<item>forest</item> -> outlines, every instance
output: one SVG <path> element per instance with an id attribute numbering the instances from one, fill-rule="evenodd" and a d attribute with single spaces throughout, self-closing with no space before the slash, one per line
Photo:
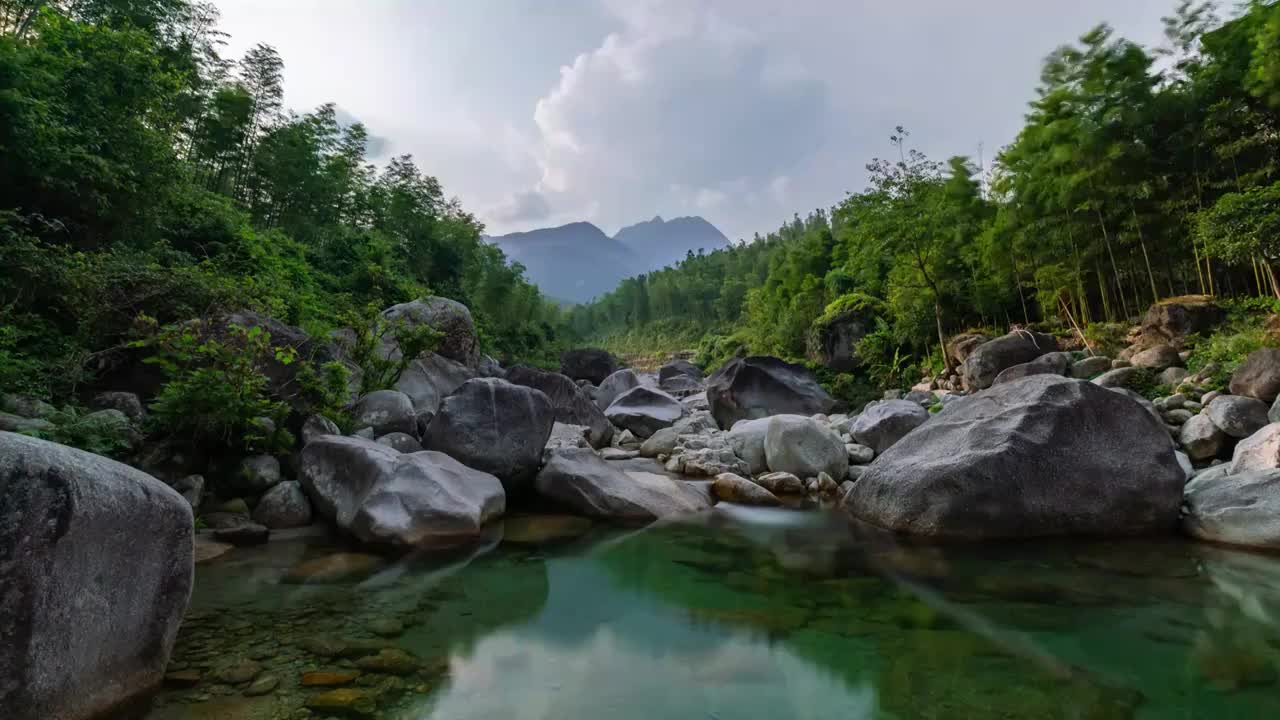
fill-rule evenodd
<path id="1" fill-rule="evenodd" d="M 375 165 L 368 157 L 368 130 L 358 123 L 345 124 L 333 103 L 300 114 L 283 108 L 284 61 L 272 47 L 258 44 L 241 58 L 226 58 L 216 7 L 186 0 L 0 0 L 0 390 L 59 400 L 71 399 L 87 378 L 94 354 L 138 340 L 139 328 L 160 328 L 229 310 L 252 309 L 321 337 L 335 328 L 353 325 L 391 305 L 434 293 L 466 303 L 474 314 L 485 352 L 509 361 L 551 362 L 564 340 L 561 313 L 495 248 L 481 241 L 482 225 L 407 155 Z"/>
<path id="2" fill-rule="evenodd" d="M 691 255 L 676 267 L 629 279 L 612 293 L 570 313 L 573 330 L 616 348 L 701 346 L 700 361 L 711 366 L 741 351 L 812 360 L 814 339 L 833 317 L 855 311 L 865 317 L 870 330 L 854 350 L 879 388 L 915 382 L 926 372 L 943 371 L 946 339 L 966 330 L 1042 325 L 1104 340 L 1162 298 L 1201 293 L 1265 304 L 1280 296 L 1274 264 L 1280 249 L 1280 4 L 1258 0 L 1243 3 L 1225 20 L 1213 4 L 1183 0 L 1164 21 L 1165 44 L 1147 49 L 1101 25 L 1047 57 L 1022 129 L 988 169 L 961 155 L 940 162 L 915 150 L 907 128 L 890 131 L 885 155 L 867 164 L 867 186 L 830 208 L 795 218 L 770 234 L 710 254 Z"/>

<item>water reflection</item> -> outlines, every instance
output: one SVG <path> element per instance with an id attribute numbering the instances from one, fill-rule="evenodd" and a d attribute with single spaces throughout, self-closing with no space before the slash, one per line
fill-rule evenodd
<path id="1" fill-rule="evenodd" d="M 1280 668 L 1280 559 L 1170 541 L 1046 542 L 940 548 L 905 544 L 830 514 L 720 507 L 697 518 L 638 531 L 614 532 L 565 518 L 517 520 L 505 542 L 497 532 L 487 545 L 463 555 L 331 561 L 343 549 L 324 542 L 282 543 L 233 553 L 199 569 L 192 613 L 182 631 L 170 685 L 148 720 L 366 717 L 393 720 L 468 720 L 484 718 L 951 718 L 962 717 L 1051 718 L 1273 717 L 1280 713 L 1276 668 Z M 361 571 L 314 576 L 328 582 L 307 585 L 306 567 Z"/>

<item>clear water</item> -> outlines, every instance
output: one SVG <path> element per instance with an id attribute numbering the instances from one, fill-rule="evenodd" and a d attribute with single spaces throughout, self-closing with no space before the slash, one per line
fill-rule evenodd
<path id="1" fill-rule="evenodd" d="M 344 549 L 312 540 L 238 550 L 198 568 L 193 606 L 174 655 L 173 680 L 146 720 L 254 720 L 331 717 L 440 720 L 609 720 L 781 718 L 1001 718 L 1106 720 L 1128 718 L 1280 718 L 1280 559 L 1178 541 L 1044 542 L 938 548 L 904 546 L 865 533 L 830 514 L 722 508 L 697 519 L 629 533 L 594 528 L 585 534 L 542 542 L 514 524 L 508 538 L 462 558 L 410 558 L 390 563 L 365 580 L 316 585 L 284 584 L 291 567 Z M 321 670 L 356 675 L 344 689 L 301 685 Z M 370 669 L 366 654 L 398 648 L 396 674 Z M 308 709 L 324 692 L 337 709 Z"/>

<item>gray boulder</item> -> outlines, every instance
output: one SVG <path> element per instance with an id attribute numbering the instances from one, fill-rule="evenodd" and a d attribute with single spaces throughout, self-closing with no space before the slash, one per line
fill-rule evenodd
<path id="1" fill-rule="evenodd" d="M 590 448 L 587 438 L 591 430 L 584 426 L 572 425 L 556 422 L 553 426 L 552 431 L 544 447 L 547 450 L 567 448 Z"/>
<path id="2" fill-rule="evenodd" d="M 1090 383 L 1042 375 L 999 386 L 947 409 L 879 456 L 856 483 L 845 503 L 862 519 L 887 529 L 920 535 L 967 539 L 1069 535 L 1130 535 L 1169 531 L 1176 527 L 1185 477 L 1166 428 L 1140 405 Z"/>
<path id="3" fill-rule="evenodd" d="M 739 420 L 760 418 L 783 414 L 812 415 L 830 413 L 836 405 L 835 401 L 817 382 L 810 372 L 801 366 L 789 363 L 774 357 L 756 356 L 731 360 L 713 374 L 708 381 L 706 393 L 710 411 L 722 430 L 732 428 Z"/>
<path id="4" fill-rule="evenodd" d="M 374 441 L 379 444 L 387 446 L 403 453 L 408 453 L 419 452 L 424 449 L 421 443 L 412 436 L 401 432 L 393 432 L 379 437 Z"/>
<path id="5" fill-rule="evenodd" d="M 432 421 L 427 438 L 427 449 L 443 452 L 470 467 L 497 476 L 510 494 L 526 489 L 540 465 L 541 457 L 555 422 L 554 410 L 550 401 L 542 391 L 493 378 L 478 378 L 467 381 L 453 394 L 446 398 Z"/>
<path id="6" fill-rule="evenodd" d="M 613 373 L 600 383 L 595 394 L 595 403 L 602 411 L 607 409 L 617 397 L 630 390 L 641 385 L 639 378 L 632 369 L 622 369 Z"/>
<path id="7" fill-rule="evenodd" d="M 0 412 L 0 431 L 20 433 L 45 432 L 54 430 L 56 426 L 48 420 L 40 418 L 28 418 L 15 414 Z"/>
<path id="8" fill-rule="evenodd" d="M 1112 369 L 1112 359 L 1101 356 L 1094 356 L 1077 361 L 1071 365 L 1070 376 L 1079 379 L 1091 379 Z"/>
<path id="9" fill-rule="evenodd" d="M 90 407 L 96 410 L 102 410 L 109 409 L 121 412 L 135 425 L 141 425 L 146 416 L 145 409 L 138 395 L 131 392 L 109 391 L 98 393 L 92 400 Z"/>
<path id="10" fill-rule="evenodd" d="M 1213 542 L 1271 550 L 1280 550 L 1280 470 L 1272 469 L 1236 474 L 1205 474 L 1192 479 L 1185 489 L 1185 513 L 1182 524 L 1184 530 L 1193 537 Z"/>
<path id="11" fill-rule="evenodd" d="M 383 445 L 360 439 L 325 435 L 302 450 L 301 483 L 319 514 L 362 542 L 395 546 L 452 545 L 476 540 L 484 524 L 505 511 L 505 495 L 501 482 L 493 475 L 467 467 L 443 453 L 427 451 L 405 455 Z"/>
<path id="12" fill-rule="evenodd" d="M 193 512 L 200 511 L 206 485 L 206 481 L 202 475 L 195 474 L 183 477 L 174 482 L 171 486 L 175 491 L 179 493 L 190 506 Z"/>
<path id="13" fill-rule="evenodd" d="M 989 336 L 979 333 L 963 333 L 952 337 L 946 346 L 946 351 L 956 366 L 962 365 L 973 352 L 981 345 L 992 340 Z"/>
<path id="14" fill-rule="evenodd" d="M 264 454 L 246 458 L 241 461 L 235 483 L 237 489 L 256 494 L 263 492 L 279 483 L 282 479 L 280 462 L 273 456 Z"/>
<path id="15" fill-rule="evenodd" d="M 160 687 L 190 595 L 193 573 L 193 518 L 190 506 L 176 491 L 140 471 L 102 457 L 41 440 L 0 432 L 0 623 L 5 639 L 0 645 L 0 707 L 6 720 L 91 720 L 143 700 Z"/>
<path id="16" fill-rule="evenodd" d="M 870 464 L 874 459 L 876 454 L 873 448 L 856 443 L 846 444 L 846 451 L 851 465 L 863 465 Z"/>
<path id="17" fill-rule="evenodd" d="M 1182 362 L 1177 350 L 1168 344 L 1159 344 L 1136 353 L 1129 359 L 1133 366 L 1144 368 L 1156 373 L 1161 372 L 1169 368 L 1181 366 Z"/>
<path id="18" fill-rule="evenodd" d="M 1234 474 L 1275 469 L 1280 468 L 1280 422 L 1267 425 L 1237 444 L 1234 450 L 1230 473 Z"/>
<path id="19" fill-rule="evenodd" d="M 304 422 L 301 429 L 301 434 L 303 445 L 308 444 L 323 435 L 342 435 L 340 428 L 330 419 L 321 415 L 310 415 Z"/>
<path id="20" fill-rule="evenodd" d="M 1148 377 L 1148 373 L 1145 369 L 1133 367 L 1121 367 L 1109 371 L 1091 380 L 1094 384 L 1106 388 L 1124 388 L 1131 389 L 1139 386 L 1144 378 Z"/>
<path id="21" fill-rule="evenodd" d="M 1189 371 L 1182 367 L 1170 367 L 1159 373 L 1158 380 L 1160 384 L 1175 388 L 1179 386 L 1182 382 L 1190 376 Z"/>
<path id="22" fill-rule="evenodd" d="M 1270 404 L 1280 395 L 1280 348 L 1262 348 L 1251 353 L 1231 377 L 1229 388 L 1233 395 L 1248 396 Z"/>
<path id="23" fill-rule="evenodd" d="M 477 372 L 461 363 L 436 353 L 427 353 L 414 360 L 408 365 L 395 384 L 394 389 L 407 395 L 418 413 L 436 412 L 444 398 L 451 394 L 465 382 L 477 376 Z"/>
<path id="24" fill-rule="evenodd" d="M 402 392 L 394 390 L 379 390 L 363 396 L 352 411 L 354 426 L 360 428 L 371 427 L 376 437 L 393 432 L 412 434 L 416 432 L 416 413 L 414 405 L 409 396 Z"/>
<path id="25" fill-rule="evenodd" d="M 848 465 L 848 455 L 844 444 L 839 435 L 827 426 L 809 417 L 790 415 L 779 415 L 768 418 L 764 444 L 768 468 L 775 472 L 788 472 L 803 478 L 810 478 L 824 472 L 834 477 L 845 477 Z"/>
<path id="26" fill-rule="evenodd" d="M 891 400 L 881 402 L 869 407 L 860 415 L 855 418 L 850 428 L 850 433 L 856 443 L 870 447 L 878 455 L 883 453 L 913 430 L 930 420 L 930 413 L 917 404 L 902 400 Z M 843 477 L 844 473 L 841 473 L 832 477 Z"/>
<path id="27" fill-rule="evenodd" d="M 47 419 L 58 413 L 57 408 L 50 404 L 32 396 L 17 394 L 5 394 L 0 396 L 0 412 L 8 413 L 22 418 L 35 419 Z"/>
<path id="28" fill-rule="evenodd" d="M 639 451 L 641 457 L 655 458 L 661 455 L 671 455 L 679 442 L 679 433 L 675 427 L 659 429 L 641 444 Z"/>
<path id="29" fill-rule="evenodd" d="M 585 516 L 631 523 L 646 523 L 657 519 L 695 512 L 710 507 L 706 497 L 687 489 L 683 483 L 661 475 L 646 473 L 626 473 L 617 469 L 588 449 L 565 449 L 550 452 L 546 463 L 538 475 L 535 484 L 538 494 Z"/>
<path id="30" fill-rule="evenodd" d="M 494 357 L 487 355 L 482 355 L 477 366 L 477 375 L 481 377 L 489 377 L 506 378 L 506 371 Z"/>
<path id="31" fill-rule="evenodd" d="M 589 427 L 590 431 L 588 439 L 592 446 L 598 448 L 608 447 L 615 429 L 608 419 L 587 393 L 570 378 L 562 374 L 549 372 L 526 366 L 516 366 L 508 370 L 506 378 L 511 383 L 537 389 L 544 393 L 552 402 L 556 422 Z"/>
<path id="32" fill-rule="evenodd" d="M 411 326 L 429 325 L 442 334 L 436 353 L 471 368 L 476 368 L 480 358 L 478 337 L 470 310 L 463 304 L 447 298 L 432 296 L 393 306 L 382 313 L 384 320 L 393 323 L 401 323 Z M 392 337 L 383 338 L 385 356 L 396 360 L 402 356 L 400 349 Z"/>
<path id="33" fill-rule="evenodd" d="M 1180 427 L 1179 441 L 1187 455 L 1194 461 L 1204 461 L 1214 458 L 1222 451 L 1225 441 L 1226 435 L 1207 415 L 1197 414 Z"/>
<path id="34" fill-rule="evenodd" d="M 746 462 L 751 476 L 766 472 L 769 468 L 765 448 L 765 439 L 769 426 L 770 418 L 761 418 L 753 420 L 742 420 L 737 422 L 728 433 L 728 441 L 735 454 Z"/>
<path id="35" fill-rule="evenodd" d="M 312 507 L 300 483 L 293 480 L 276 485 L 263 495 L 254 509 L 252 517 L 254 522 L 271 530 L 305 527 L 312 522 Z"/>
<path id="36" fill-rule="evenodd" d="M 1268 405 L 1254 398 L 1229 395 L 1214 398 L 1207 408 L 1208 417 L 1226 434 L 1235 438 L 1246 438 L 1268 424 Z"/>
<path id="37" fill-rule="evenodd" d="M 1066 375 L 1071 363 L 1071 357 L 1069 353 L 1053 352 L 1041 356 L 1034 360 L 1007 368 L 998 374 L 991 385 L 1002 384 L 1033 375 L 1044 374 L 1061 376 Z"/>
<path id="38" fill-rule="evenodd" d="M 644 386 L 640 386 L 623 393 L 613 402 L 605 412 L 606 417 L 615 425 L 630 431 L 640 438 L 648 438 L 663 427 L 669 427 L 681 418 L 684 408 L 678 400 L 661 390 Z"/>
<path id="39" fill-rule="evenodd" d="M 752 481 L 732 473 L 723 473 L 715 477 L 712 486 L 712 492 L 719 501 L 746 505 L 765 506 L 775 506 L 780 504 L 779 499 L 770 491 Z"/>
<path id="40" fill-rule="evenodd" d="M 561 355 L 561 373 L 575 380 L 588 380 L 594 384 L 599 385 L 608 377 L 619 369 L 619 365 L 616 359 L 606 350 L 595 348 L 584 348 L 567 351 Z"/>
<path id="41" fill-rule="evenodd" d="M 1016 331 L 980 345 L 971 352 L 960 368 L 960 373 L 965 390 L 972 392 L 990 387 L 998 375 L 1007 368 L 1034 360 L 1047 353 L 1059 351 L 1057 341 L 1053 336 L 1029 331 Z"/>

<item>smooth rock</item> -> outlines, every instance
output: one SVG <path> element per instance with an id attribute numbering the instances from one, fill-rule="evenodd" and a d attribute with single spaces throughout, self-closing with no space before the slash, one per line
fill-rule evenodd
<path id="1" fill-rule="evenodd" d="M 1280 469 L 1270 469 L 1213 476 L 1200 474 L 1186 486 L 1185 499 L 1186 513 L 1183 519 L 1183 529 L 1193 537 L 1214 542 L 1280 551 Z"/>
<path id="2" fill-rule="evenodd" d="M 1268 405 L 1254 398 L 1229 395 L 1216 397 L 1208 406 L 1207 413 L 1210 419 L 1227 435 L 1237 438 L 1246 438 L 1268 424 Z"/>
<path id="3" fill-rule="evenodd" d="M 634 371 L 630 369 L 620 369 L 608 376 L 599 386 L 595 394 L 594 401 L 600 410 L 605 410 L 622 394 L 641 385 L 640 380 Z"/>
<path id="4" fill-rule="evenodd" d="M 767 471 L 769 469 L 765 447 L 765 439 L 771 418 L 761 418 L 753 420 L 741 420 L 734 424 L 727 434 L 728 441 L 735 454 L 747 464 L 748 472 L 754 476 Z"/>
<path id="5" fill-rule="evenodd" d="M 1111 370 L 1093 379 L 1091 383 L 1106 388 L 1121 388 L 1132 389 L 1138 385 L 1142 379 L 1147 376 L 1148 371 L 1140 368 L 1126 366 Z"/>
<path id="6" fill-rule="evenodd" d="M 982 344 L 972 351 L 961 366 L 959 371 L 966 391 L 973 392 L 990 387 L 998 375 L 1007 368 L 1034 360 L 1047 353 L 1059 351 L 1058 343 L 1053 336 L 1027 331 L 1017 331 Z"/>
<path id="7" fill-rule="evenodd" d="M 806 368 L 773 357 L 757 356 L 731 360 L 709 377 L 706 394 L 711 412 L 722 430 L 732 428 L 739 420 L 759 418 L 782 414 L 793 414 L 809 416 L 820 413 L 830 413 L 837 403 L 820 385 Z"/>
<path id="8" fill-rule="evenodd" d="M 1270 470 L 1280 468 L 1280 423 L 1273 423 L 1265 426 L 1247 438 L 1239 442 L 1235 447 L 1230 470 L 1231 474 L 1241 474 L 1246 472 Z"/>
<path id="9" fill-rule="evenodd" d="M 1189 372 L 1185 368 L 1179 367 L 1169 367 L 1159 374 L 1158 379 L 1159 384 L 1176 387 L 1185 380 L 1189 376 Z"/>
<path id="10" fill-rule="evenodd" d="M 411 435 L 400 432 L 394 432 L 378 437 L 375 442 L 382 445 L 393 448 L 399 452 L 406 453 L 420 452 L 424 449 L 421 443 Z"/>
<path id="11" fill-rule="evenodd" d="M 679 434 L 675 427 L 660 428 L 641 444 L 639 451 L 640 456 L 648 458 L 655 458 L 661 455 L 669 455 L 675 450 L 679 438 Z"/>
<path id="12" fill-rule="evenodd" d="M 430 427 L 427 447 L 445 453 L 467 466 L 500 478 L 508 493 L 518 493 L 527 489 L 541 462 L 542 455 L 555 422 L 554 412 L 550 401 L 542 391 L 493 378 L 477 378 L 466 382 L 443 402 Z"/>
<path id="13" fill-rule="evenodd" d="M 308 526 L 312 520 L 312 509 L 311 504 L 300 484 L 294 480 L 278 484 L 261 497 L 252 514 L 254 522 L 273 530 Z"/>
<path id="14" fill-rule="evenodd" d="M 601 385 L 610 375 L 619 370 L 617 360 L 607 351 L 596 348 L 585 348 L 566 351 L 561 356 L 561 373 L 575 380 L 582 379 L 588 380 L 594 384 Z"/>
<path id="15" fill-rule="evenodd" d="M 304 446 L 319 437 L 326 435 L 342 435 L 340 428 L 330 419 L 321 415 L 310 415 L 304 422 L 301 429 L 301 433 L 302 441 Z"/>
<path id="16" fill-rule="evenodd" d="M 203 498 L 206 485 L 204 477 L 200 475 L 189 475 L 174 482 L 171 487 L 185 499 L 194 512 L 199 511 Z"/>
<path id="17" fill-rule="evenodd" d="M 428 325 L 442 334 L 434 352 L 449 359 L 471 368 L 477 367 L 480 358 L 478 337 L 471 312 L 464 304 L 448 298 L 429 296 L 418 300 L 393 306 L 382 312 L 382 318 L 389 324 L 402 324 L 409 327 Z M 391 359 L 400 359 L 403 355 L 393 336 L 389 335 L 383 339 L 383 355 Z"/>
<path id="18" fill-rule="evenodd" d="M 372 427 L 375 437 L 394 432 L 412 434 L 416 432 L 416 413 L 413 402 L 405 393 L 395 390 L 379 390 L 363 396 L 352 411 L 353 422 L 356 427 Z"/>
<path id="19" fill-rule="evenodd" d="M 566 449 L 549 452 L 547 461 L 537 477 L 535 485 L 539 494 L 586 516 L 628 522 L 648 522 L 661 518 L 699 511 L 709 506 L 708 500 L 684 488 L 679 482 L 663 476 L 649 473 L 626 473 L 613 467 L 589 449 Z"/>
<path id="20" fill-rule="evenodd" d="M 724 473 L 716 476 L 712 486 L 713 493 L 720 501 L 746 505 L 773 506 L 781 503 L 774 494 L 757 483 L 732 473 Z"/>
<path id="21" fill-rule="evenodd" d="M 1232 394 L 1254 398 L 1269 404 L 1275 401 L 1280 394 L 1280 348 L 1262 348 L 1249 354 L 1244 363 L 1232 374 L 1229 387 Z"/>
<path id="22" fill-rule="evenodd" d="M 1091 379 L 1112 369 L 1112 359 L 1107 357 L 1099 356 L 1093 356 L 1078 361 L 1072 364 L 1070 372 L 1071 377 L 1079 379 Z"/>
<path id="23" fill-rule="evenodd" d="M 808 417 L 792 415 L 778 415 L 769 418 L 764 441 L 766 461 L 770 470 L 776 472 L 789 472 L 801 477 L 812 477 L 822 472 L 841 477 L 847 473 L 848 455 L 843 442 L 838 434 L 825 425 Z"/>
<path id="24" fill-rule="evenodd" d="M 682 417 L 684 409 L 678 400 L 663 391 L 651 387 L 640 386 L 623 393 L 609 406 L 605 413 L 610 422 L 633 433 L 640 438 L 648 438 L 663 427 L 669 427 Z"/>
<path id="25" fill-rule="evenodd" d="M 408 396 L 416 413 L 419 435 L 426 424 L 422 419 L 425 414 L 432 414 L 437 411 L 444 398 L 455 392 L 463 383 L 480 375 L 471 367 L 436 353 L 426 353 L 410 363 L 397 380 L 393 389 Z"/>
<path id="26" fill-rule="evenodd" d="M 856 443 L 872 448 L 878 456 L 898 442 L 909 433 L 929 421 L 930 413 L 914 403 L 902 400 L 883 401 L 868 408 L 854 420 L 850 428 L 850 433 Z M 842 472 L 832 476 L 844 476 Z"/>
<path id="27" fill-rule="evenodd" d="M 847 443 L 846 450 L 850 464 L 861 465 L 865 465 L 870 463 L 874 460 L 876 453 L 872 448 L 856 443 Z"/>
<path id="28" fill-rule="evenodd" d="M 802 495 L 805 489 L 803 481 L 794 474 L 786 472 L 769 472 L 755 478 L 755 483 L 775 495 Z"/>
<path id="29" fill-rule="evenodd" d="M 109 391 L 96 394 L 90 405 L 91 409 L 98 410 L 110 409 L 118 411 L 124 414 L 133 425 L 140 426 L 146 418 L 146 412 L 141 400 L 136 393 L 119 391 Z"/>
<path id="30" fill-rule="evenodd" d="M 218 528 L 212 532 L 216 540 L 240 547 L 245 547 L 261 545 L 269 541 L 270 529 L 258 523 L 248 521 L 226 527 Z"/>
<path id="31" fill-rule="evenodd" d="M 1129 359 L 1133 366 L 1148 369 L 1157 374 L 1171 367 L 1181 366 L 1182 362 L 1177 350 L 1169 345 L 1161 344 L 1139 351 Z"/>
<path id="32" fill-rule="evenodd" d="M 534 388 L 544 393 L 551 402 L 556 422 L 588 427 L 590 431 L 588 439 L 592 447 L 601 448 L 608 446 L 615 429 L 591 397 L 569 377 L 558 373 L 553 373 L 526 366 L 515 366 L 507 372 L 506 379 L 513 384 Z"/>
<path id="33" fill-rule="evenodd" d="M 1071 363 L 1071 354 L 1062 352 L 1049 352 L 1033 360 L 1006 368 L 997 375 L 991 385 L 998 385 L 1034 375 L 1043 374 L 1062 376 L 1067 374 Z"/>
<path id="34" fill-rule="evenodd" d="M 360 581 L 370 576 L 385 566 L 386 562 L 382 557 L 369 554 L 343 552 L 327 555 L 302 562 L 289 569 L 282 582 L 290 584 L 328 584 Z"/>
<path id="35" fill-rule="evenodd" d="M 1179 441 L 1188 456 L 1194 461 L 1204 461 L 1216 457 L 1223 449 L 1226 436 L 1218 426 L 1206 415 L 1197 414 L 1182 424 L 1179 435 Z"/>

